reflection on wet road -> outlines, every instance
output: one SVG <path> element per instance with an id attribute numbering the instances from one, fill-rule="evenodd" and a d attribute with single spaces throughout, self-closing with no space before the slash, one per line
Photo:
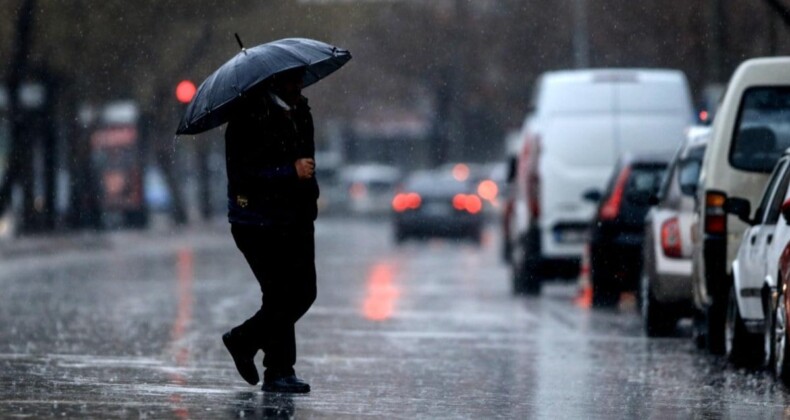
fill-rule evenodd
<path id="1" fill-rule="evenodd" d="M 303 397 L 265 394 L 239 379 L 219 337 L 256 310 L 259 303 L 258 287 L 224 224 L 170 236 L 157 233 L 111 235 L 107 248 L 47 256 L 23 256 L 1 261 L 0 287 L 0 417 L 27 416 L 190 418 L 291 417 L 474 418 L 776 418 L 786 415 L 789 392 L 764 373 L 730 368 L 721 360 L 697 352 L 688 336 L 649 340 L 642 335 L 639 315 L 629 306 L 618 311 L 595 311 L 574 305 L 575 288 L 568 284 L 550 284 L 541 299 L 512 298 L 505 268 L 498 260 L 497 240 L 488 232 L 482 248 L 466 242 L 435 240 L 393 246 L 386 222 L 323 220 L 317 227 L 319 298 L 297 327 L 299 351 L 298 374 L 311 382 L 314 392 Z"/>
<path id="2" fill-rule="evenodd" d="M 373 321 L 383 321 L 389 319 L 393 314 L 395 307 L 396 301 L 399 295 L 399 291 L 397 287 L 393 285 L 393 269 L 391 265 L 384 263 L 378 263 L 372 267 L 371 272 L 368 278 L 368 293 L 364 303 L 363 310 L 366 318 Z"/>

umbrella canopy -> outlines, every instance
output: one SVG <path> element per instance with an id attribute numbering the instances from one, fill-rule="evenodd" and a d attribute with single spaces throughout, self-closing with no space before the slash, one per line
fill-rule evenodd
<path id="1" fill-rule="evenodd" d="M 192 100 L 188 105 L 175 134 L 197 134 L 219 126 L 228 121 L 234 105 L 244 93 L 252 89 L 274 74 L 299 67 L 306 67 L 303 86 L 306 87 L 331 74 L 351 59 L 349 51 L 315 40 L 303 38 L 288 38 L 264 44 L 248 49 L 244 49 L 214 72 L 201 84 Z"/>

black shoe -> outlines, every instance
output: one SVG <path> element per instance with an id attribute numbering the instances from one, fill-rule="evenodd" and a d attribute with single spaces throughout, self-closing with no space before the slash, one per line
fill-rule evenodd
<path id="1" fill-rule="evenodd" d="M 310 385 L 307 383 L 299 379 L 294 375 L 290 375 L 274 379 L 265 381 L 261 389 L 266 392 L 291 393 L 310 393 Z"/>
<path id="2" fill-rule="evenodd" d="M 238 372 L 246 382 L 252 385 L 256 385 L 259 381 L 259 375 L 253 359 L 257 349 L 251 349 L 243 340 L 239 335 L 232 330 L 226 333 L 222 336 L 223 342 L 230 353 L 233 359 Z"/>

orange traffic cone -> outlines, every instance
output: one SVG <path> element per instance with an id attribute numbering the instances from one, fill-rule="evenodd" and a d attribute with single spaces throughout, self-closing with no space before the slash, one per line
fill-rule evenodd
<path id="1" fill-rule="evenodd" d="M 585 245 L 580 265 L 580 271 L 578 283 L 578 294 L 574 301 L 575 304 L 580 307 L 586 309 L 592 307 L 593 293 L 590 277 L 590 267 L 589 246 Z"/>

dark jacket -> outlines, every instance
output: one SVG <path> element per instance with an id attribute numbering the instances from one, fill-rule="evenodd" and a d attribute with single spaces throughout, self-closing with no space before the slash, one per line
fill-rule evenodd
<path id="1" fill-rule="evenodd" d="M 267 93 L 254 99 L 247 99 L 241 111 L 228 123 L 226 131 L 226 164 L 228 179 L 228 215 L 230 223 L 263 226 L 311 226 L 317 215 L 318 184 L 315 178 L 299 180 L 294 164 L 298 158 L 314 158 L 314 127 L 307 99 L 303 98 L 293 110 L 287 111 L 275 103 Z"/>

